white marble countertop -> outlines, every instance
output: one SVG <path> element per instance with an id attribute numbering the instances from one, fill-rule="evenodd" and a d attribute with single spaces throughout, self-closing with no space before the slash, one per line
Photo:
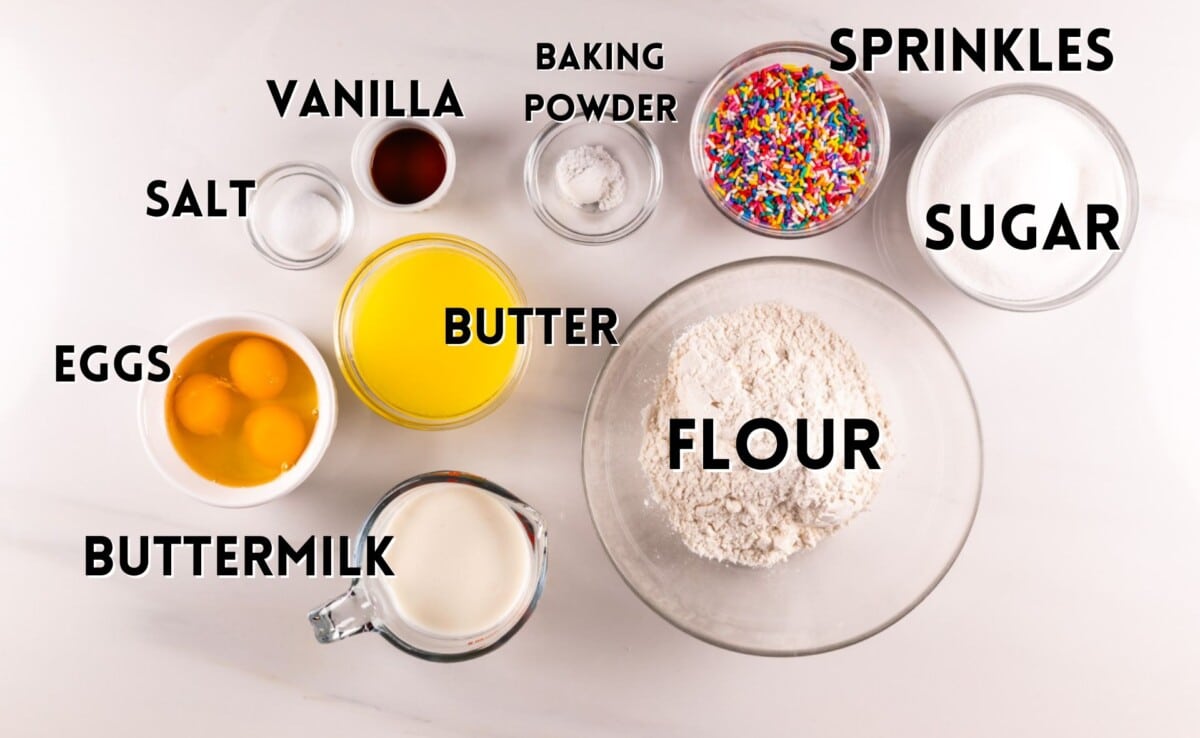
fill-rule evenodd
<path id="1" fill-rule="evenodd" d="M 8 605 L 0 645 L 0 732 L 7 736 L 368 734 L 429 736 L 1010 735 L 1195 735 L 1200 728 L 1200 474 L 1195 467 L 1200 366 L 1197 334 L 1199 107 L 1187 85 L 1193 60 L 1186 3 L 1042 2 L 1023 0 L 975 9 L 945 0 L 812 6 L 794 2 L 424 3 L 217 2 L 195 4 L 7 3 L 0 15 L 0 67 L 5 103 L 0 126 L 0 186 L 5 244 L 0 290 L 5 342 L 0 399 L 0 575 Z M 705 268 L 751 255 L 802 254 L 847 264 L 891 285 L 927 313 L 956 349 L 977 396 L 985 437 L 985 491 L 975 528 L 958 562 L 935 592 L 899 624 L 857 646 L 817 657 L 774 660 L 727 653 L 694 640 L 662 621 L 629 592 L 607 560 L 588 520 L 578 469 L 578 434 L 587 395 L 605 351 L 538 349 L 520 390 L 498 412 L 470 428 L 433 435 L 392 427 L 343 392 L 339 429 L 324 463 L 300 491 L 250 511 L 208 508 L 169 489 L 142 455 L 135 419 L 135 385 L 54 383 L 54 343 L 154 343 L 199 314 L 250 308 L 280 315 L 300 326 L 331 359 L 330 321 L 336 295 L 359 258 L 390 237 L 419 230 L 447 230 L 480 240 L 508 261 L 535 304 L 612 304 L 628 320 L 670 285 Z M 873 77 L 893 119 L 896 177 L 930 123 L 966 94 L 999 82 L 1036 78 L 1086 96 L 1122 130 L 1142 178 L 1142 213 L 1131 253 L 1096 291 L 1066 309 L 1018 315 L 976 305 L 929 273 L 895 220 L 901 201 L 885 192 L 853 223 L 827 236 L 794 244 L 755 237 L 729 224 L 705 202 L 685 160 L 686 124 L 651 126 L 667 167 L 661 206 L 645 227 L 617 245 L 593 249 L 561 241 L 535 220 L 520 184 L 521 158 L 539 125 L 521 122 L 523 93 L 612 89 L 674 92 L 688 115 L 702 86 L 725 60 L 757 43 L 788 36 L 827 42 L 832 27 L 1109 25 L 1116 64 L 1109 73 L 900 75 L 890 63 Z M 550 581 L 539 610 L 519 637 L 489 657 L 454 667 L 416 662 L 370 636 L 323 648 L 314 643 L 304 614 L 343 586 L 324 579 L 84 578 L 84 535 L 215 533 L 349 534 L 382 491 L 414 473 L 445 466 L 474 471 L 510 487 L 547 514 L 552 536 Z M 468 117 L 446 123 L 459 148 L 458 180 L 445 203 L 425 215 L 390 215 L 353 193 L 361 216 L 355 239 L 338 259 L 310 273 L 284 273 L 253 252 L 240 221 L 146 218 L 145 184 L 153 178 L 252 178 L 282 160 L 311 159 L 329 166 L 351 187 L 348 152 L 361 120 L 278 119 L 263 80 L 314 77 L 453 80 Z M 544 41 L 661 40 L 667 68 L 653 73 L 538 73 L 533 44 Z"/>

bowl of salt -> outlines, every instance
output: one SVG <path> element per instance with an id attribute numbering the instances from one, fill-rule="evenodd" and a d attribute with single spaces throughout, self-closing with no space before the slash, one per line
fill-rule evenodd
<path id="1" fill-rule="evenodd" d="M 333 173 L 321 165 L 308 162 L 297 162 L 280 165 L 261 176 L 249 203 L 247 226 L 251 242 L 261 255 L 277 267 L 294 270 L 309 269 L 328 262 L 340 251 L 351 234 L 354 222 L 353 208 L 349 193 Z"/>

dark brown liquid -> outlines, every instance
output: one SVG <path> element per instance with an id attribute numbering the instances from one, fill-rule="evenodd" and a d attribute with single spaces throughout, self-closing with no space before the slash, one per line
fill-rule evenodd
<path id="1" fill-rule="evenodd" d="M 401 128 L 388 133 L 376 147 L 372 156 L 370 172 L 373 183 L 383 197 L 394 203 L 406 205 L 418 203 L 430 197 L 441 185 L 446 175 L 447 165 L 446 154 L 441 144 L 435 136 L 421 128 Z"/>

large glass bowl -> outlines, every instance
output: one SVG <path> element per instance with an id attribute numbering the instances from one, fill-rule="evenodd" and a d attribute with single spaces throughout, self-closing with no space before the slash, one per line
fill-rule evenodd
<path id="1" fill-rule="evenodd" d="M 755 233 L 782 238 L 799 238 L 825 233 L 848 221 L 863 208 L 883 180 L 890 149 L 890 130 L 884 103 L 864 74 L 857 70 L 845 73 L 834 71 L 829 65 L 842 57 L 831 49 L 819 45 L 802 42 L 776 42 L 753 48 L 733 59 L 722 68 L 700 96 L 690 125 L 689 148 L 694 172 L 709 201 L 730 220 Z M 731 88 L 750 74 L 773 64 L 791 65 L 801 67 L 808 65 L 823 72 L 843 88 L 865 119 L 870 138 L 871 158 L 865 174 L 865 180 L 851 201 L 826 220 L 802 229 L 783 229 L 745 219 L 735 212 L 714 189 L 705 153 L 705 138 L 711 117 L 717 106 Z"/>
<path id="2" fill-rule="evenodd" d="M 937 329 L 907 301 L 885 286 L 855 271 L 813 259 L 777 257 L 747 260 L 718 267 L 684 281 L 656 300 L 632 323 L 600 373 L 591 394 L 583 430 L 583 474 L 587 499 L 595 527 L 614 565 L 635 593 L 664 618 L 695 637 L 730 650 L 763 655 L 805 655 L 848 646 L 883 630 L 914 608 L 941 580 L 957 556 L 973 522 L 981 490 L 982 456 L 980 432 L 973 396 L 957 360 Z M 657 504 L 639 461 L 645 411 L 665 370 L 671 344 L 684 329 L 710 316 L 766 301 L 781 301 L 817 315 L 853 345 L 870 373 L 891 423 L 894 457 L 884 468 L 882 483 L 870 507 L 831 537 L 767 570 L 713 562 L 694 554 L 680 541 Z"/>

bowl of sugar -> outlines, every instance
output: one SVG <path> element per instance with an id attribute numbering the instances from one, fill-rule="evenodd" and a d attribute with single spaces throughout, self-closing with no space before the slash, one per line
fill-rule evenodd
<path id="1" fill-rule="evenodd" d="M 1045 85 L 1016 84 L 990 88 L 965 99 L 934 125 L 914 159 L 907 186 L 907 215 L 918 250 L 935 271 L 968 296 L 991 306 L 1018 311 L 1044 310 L 1068 304 L 1092 289 L 1114 268 L 1130 243 L 1138 211 L 1138 184 L 1131 157 L 1116 129 L 1099 111 L 1073 94 Z"/>

